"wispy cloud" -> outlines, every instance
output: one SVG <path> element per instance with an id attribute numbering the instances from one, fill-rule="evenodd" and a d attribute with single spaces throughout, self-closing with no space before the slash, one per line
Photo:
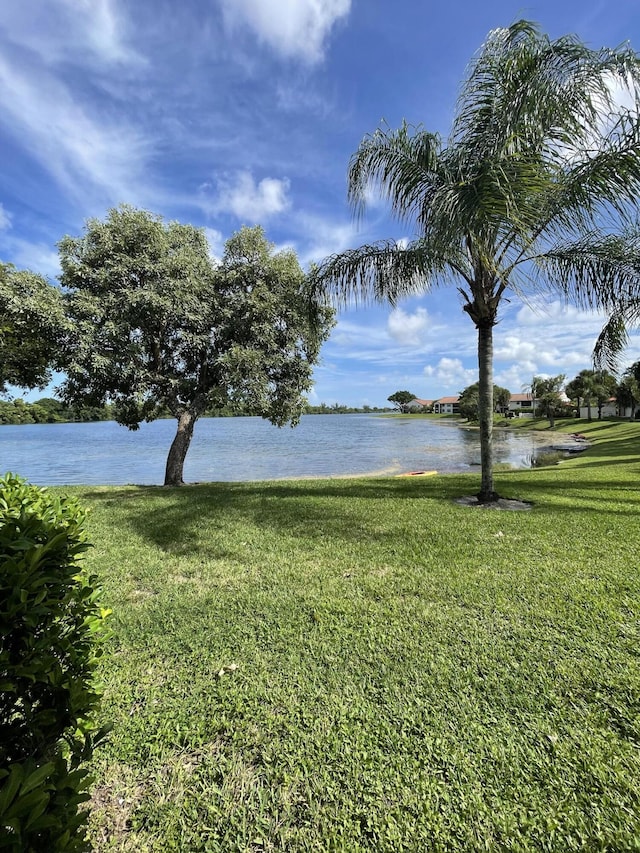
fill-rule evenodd
<path id="1" fill-rule="evenodd" d="M 49 65 L 86 63 L 97 64 L 137 64 L 144 61 L 132 45 L 128 35 L 127 21 L 123 9 L 116 0 L 52 0 L 44 4 L 37 0 L 21 0 L 20 4 L 8 2 L 0 5 L 0 26 L 6 29 L 7 37 L 14 45 L 24 48 L 37 55 L 40 60 Z"/>
<path id="2" fill-rule="evenodd" d="M 136 130 L 121 120 L 110 120 L 103 115 L 97 116 L 82 106 L 61 81 L 43 71 L 33 76 L 25 65 L 20 68 L 0 56 L 0 122 L 5 123 L 7 132 L 19 139 L 21 143 L 69 196 L 83 201 L 86 209 L 87 196 L 97 195 L 97 204 L 112 204 L 125 200 L 136 201 L 132 198 L 136 185 L 140 196 L 142 167 L 149 152 L 149 142 Z"/>
<path id="3" fill-rule="evenodd" d="M 3 259 L 10 258 L 12 263 L 18 268 L 31 270 L 51 279 L 57 278 L 61 271 L 58 253 L 52 244 L 41 242 L 32 242 L 7 231 L 2 231 L 0 235 L 0 254 Z"/>
<path id="4" fill-rule="evenodd" d="M 283 57 L 297 59 L 309 63 L 321 62 L 325 52 L 327 40 L 336 23 L 348 15 L 351 7 L 351 0 L 219 0 L 228 30 L 233 31 L 242 26 L 248 27 L 258 39 Z"/>
<path id="5" fill-rule="evenodd" d="M 11 228 L 11 216 L 9 212 L 5 210 L 4 206 L 0 202 L 0 232 Z"/>

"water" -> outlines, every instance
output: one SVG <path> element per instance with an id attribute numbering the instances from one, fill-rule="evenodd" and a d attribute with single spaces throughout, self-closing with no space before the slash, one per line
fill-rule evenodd
<path id="1" fill-rule="evenodd" d="M 473 471 L 480 461 L 478 430 L 461 428 L 454 423 L 414 418 L 388 418 L 372 415 L 304 415 L 298 427 L 278 429 L 260 418 L 206 418 L 198 421 L 185 466 L 186 482 L 266 480 L 288 478 L 368 474 L 393 475 L 414 470 Z M 177 426 L 173 420 L 159 420 L 132 432 L 112 422 L 0 426 L 0 471 L 12 471 L 39 485 L 80 484 L 162 484 L 166 457 Z M 495 431 L 496 462 L 505 462 L 517 467 L 530 467 L 537 445 L 531 434 Z"/>

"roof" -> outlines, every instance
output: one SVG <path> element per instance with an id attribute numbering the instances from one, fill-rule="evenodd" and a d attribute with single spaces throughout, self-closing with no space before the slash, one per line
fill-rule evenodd
<path id="1" fill-rule="evenodd" d="M 446 397 L 442 397 L 435 401 L 434 402 L 442 404 L 452 403 L 458 403 L 460 398 L 457 396 L 448 396 Z"/>
<path id="2" fill-rule="evenodd" d="M 429 406 L 433 404 L 435 400 L 429 400 L 417 398 L 412 399 L 409 403 L 417 403 L 423 406 Z"/>
<path id="3" fill-rule="evenodd" d="M 529 393 L 522 393 L 520 394 L 511 394 L 510 398 L 510 402 L 532 402 L 532 395 Z"/>

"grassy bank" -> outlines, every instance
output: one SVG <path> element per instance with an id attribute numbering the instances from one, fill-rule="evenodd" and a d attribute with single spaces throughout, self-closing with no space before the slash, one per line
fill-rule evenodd
<path id="1" fill-rule="evenodd" d="M 589 454 L 553 469 L 499 474 L 500 492 L 534 502 L 530 512 L 503 512 L 463 508 L 451 499 L 477 489 L 477 476 L 200 485 L 177 490 L 132 487 L 74 489 L 91 508 L 92 566 L 103 578 L 104 603 L 113 608 L 114 639 L 102 672 L 107 692 L 102 713 L 115 724 L 109 743 L 97 754 L 92 838 L 97 850 L 166 851 L 627 851 L 640 849 L 640 667 L 638 654 L 640 606 L 640 425 L 611 424 L 609 437 L 593 423 Z"/>

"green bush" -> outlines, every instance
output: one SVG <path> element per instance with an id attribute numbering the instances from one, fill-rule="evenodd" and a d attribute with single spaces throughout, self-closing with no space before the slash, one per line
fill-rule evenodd
<path id="1" fill-rule="evenodd" d="M 8 473 L 0 482 L 0 851 L 76 851 L 86 849 L 85 828 L 87 813 L 79 806 L 88 799 L 87 789 L 90 779 L 84 765 L 107 730 L 97 728 L 92 718 L 99 700 L 93 677 L 106 633 L 105 620 L 109 614 L 96 603 L 95 577 L 86 575 L 77 561 L 89 547 L 84 532 L 85 513 L 74 500 L 57 497 Z"/>

